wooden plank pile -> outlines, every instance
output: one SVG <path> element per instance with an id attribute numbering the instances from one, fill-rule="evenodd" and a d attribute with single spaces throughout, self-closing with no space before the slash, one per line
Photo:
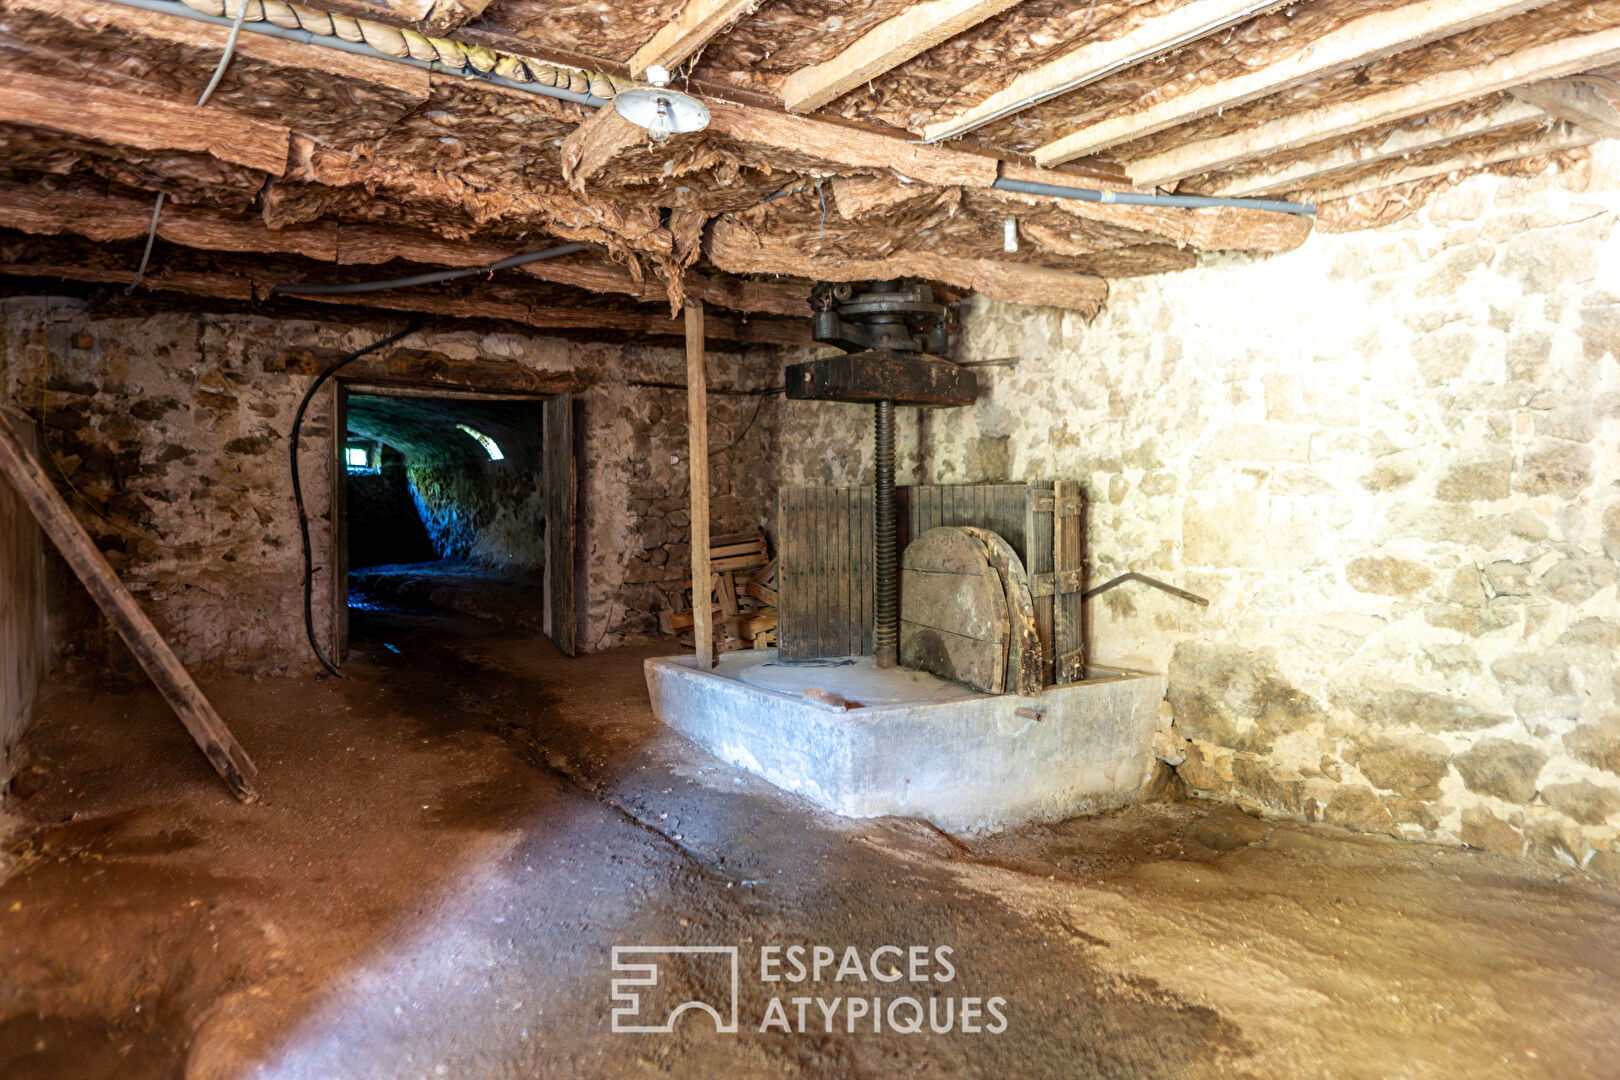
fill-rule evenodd
<path id="1" fill-rule="evenodd" d="M 707 595 L 711 606 L 715 651 L 775 648 L 777 640 L 777 559 L 770 555 L 768 540 L 762 528 L 748 532 L 710 537 L 709 547 L 711 574 Z M 672 609 L 659 612 L 660 629 L 667 634 L 680 635 L 683 644 L 693 645 L 695 594 L 690 578 L 671 600 Z"/>

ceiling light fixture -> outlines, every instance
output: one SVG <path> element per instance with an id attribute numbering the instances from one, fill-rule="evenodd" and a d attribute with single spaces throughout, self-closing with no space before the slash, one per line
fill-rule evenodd
<path id="1" fill-rule="evenodd" d="M 667 88 L 670 78 L 668 69 L 654 65 L 647 68 L 645 75 L 650 86 L 621 92 L 614 100 L 614 109 L 625 119 L 648 131 L 653 141 L 661 143 L 671 135 L 705 130 L 710 121 L 710 112 L 702 102 L 688 95 Z"/>

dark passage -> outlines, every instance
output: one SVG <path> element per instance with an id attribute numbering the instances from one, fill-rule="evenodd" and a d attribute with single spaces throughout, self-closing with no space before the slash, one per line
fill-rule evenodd
<path id="1" fill-rule="evenodd" d="M 547 528 L 543 490 L 543 407 L 541 401 L 351 394 L 347 403 L 345 508 L 351 609 L 447 609 L 498 617 L 503 621 L 543 629 L 546 608 Z"/>

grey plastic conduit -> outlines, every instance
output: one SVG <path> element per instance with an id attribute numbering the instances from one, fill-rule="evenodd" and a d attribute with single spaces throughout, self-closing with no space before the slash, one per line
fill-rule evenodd
<path id="1" fill-rule="evenodd" d="M 993 189 L 1047 197 L 1071 198 L 1083 201 L 1132 205 L 1191 208 L 1232 207 L 1307 215 L 1315 215 L 1314 205 L 1276 200 L 1179 195 L 1165 195 L 1090 189 L 1003 178 L 999 178 L 992 185 Z"/>
<path id="2" fill-rule="evenodd" d="M 484 275 L 534 262 L 546 260 L 584 250 L 586 245 L 579 243 L 568 243 L 539 251 L 515 255 L 482 267 L 432 272 L 401 278 L 378 281 L 331 284 L 282 284 L 272 288 L 271 295 L 337 295 L 369 293 L 429 284 L 475 276 Z"/>
<path id="3" fill-rule="evenodd" d="M 493 74 L 483 74 L 449 67 L 438 61 L 423 61 L 408 57 L 402 58 L 381 52 L 363 43 L 350 42 L 336 36 L 315 35 L 304 29 L 288 29 L 263 21 L 242 23 L 241 29 L 246 32 L 282 38 L 303 44 L 335 49 L 355 54 L 428 70 L 437 73 L 475 79 L 518 90 L 570 101 L 592 107 L 600 107 L 609 103 L 608 99 L 536 83 L 522 83 Z M 113 3 L 230 28 L 236 20 L 222 16 L 211 16 L 194 10 L 175 0 L 107 0 Z"/>

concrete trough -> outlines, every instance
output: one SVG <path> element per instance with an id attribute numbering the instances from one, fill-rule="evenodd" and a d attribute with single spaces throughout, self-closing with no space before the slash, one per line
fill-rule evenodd
<path id="1" fill-rule="evenodd" d="M 777 666 L 775 650 L 729 652 L 711 672 L 696 669 L 691 656 L 648 659 L 644 668 L 655 716 L 712 754 L 841 815 L 859 817 L 894 815 L 921 818 L 951 832 L 977 832 L 1107 810 L 1131 802 L 1154 768 L 1153 737 L 1167 685 L 1165 677 L 1122 673 L 1048 689 L 1040 698 L 984 694 L 917 672 L 878 671 L 868 657 L 840 667 Z M 813 687 L 860 704 L 842 711 L 811 701 L 802 692 Z M 1017 715 L 1019 708 L 1040 711 L 1040 719 Z"/>

